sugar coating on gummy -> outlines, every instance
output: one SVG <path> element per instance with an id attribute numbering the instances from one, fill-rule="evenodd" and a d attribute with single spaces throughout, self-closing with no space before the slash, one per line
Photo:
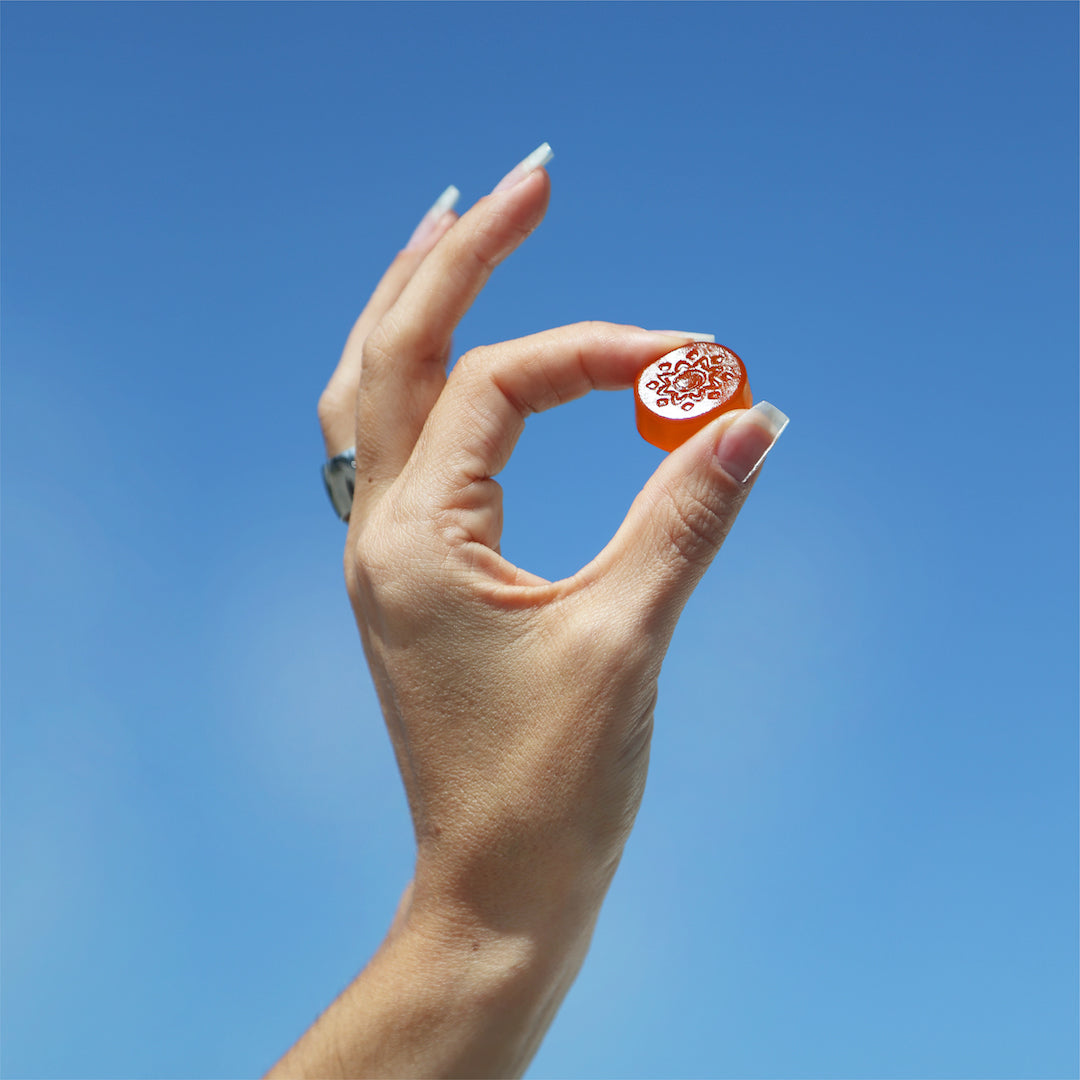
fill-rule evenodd
<path id="1" fill-rule="evenodd" d="M 753 403 L 744 365 L 736 353 L 723 345 L 699 341 L 678 348 L 646 366 L 638 376 L 634 386 L 637 427 L 643 438 L 662 449 L 675 449 L 721 413 L 734 409 L 749 408 Z"/>

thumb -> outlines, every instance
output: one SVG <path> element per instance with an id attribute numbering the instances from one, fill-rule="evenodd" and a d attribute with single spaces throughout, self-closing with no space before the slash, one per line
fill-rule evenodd
<path id="1" fill-rule="evenodd" d="M 594 566 L 605 586 L 618 592 L 615 603 L 643 618 L 648 628 L 670 636 L 688 598 L 717 553 L 732 526 L 768 452 L 788 424 L 788 416 L 764 400 L 752 408 L 726 414 L 666 457 L 634 502 L 626 518 Z"/>

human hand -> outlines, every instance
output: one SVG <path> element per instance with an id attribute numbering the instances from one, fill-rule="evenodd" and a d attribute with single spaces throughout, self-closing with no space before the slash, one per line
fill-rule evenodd
<path id="1" fill-rule="evenodd" d="M 548 582 L 500 556 L 501 488 L 494 478 L 505 465 L 529 415 L 597 389 L 628 388 L 641 367 L 686 341 L 682 336 L 604 323 L 579 324 L 471 351 L 445 376 L 452 331 L 496 266 L 538 226 L 550 197 L 548 173 L 537 167 L 482 199 L 455 224 L 452 214 L 435 224 L 423 246 L 400 254 L 359 321 L 319 409 L 329 453 L 347 446 L 343 403 L 355 399 L 356 486 L 344 557 L 347 587 L 406 789 L 418 843 L 415 875 L 395 928 L 455 955 L 443 978 L 477 950 L 500 959 L 484 966 L 501 994 L 511 969 L 542 993 L 530 995 L 512 980 L 525 1020 L 513 1046 L 494 1053 L 491 1042 L 459 1049 L 454 1066 L 473 1073 L 517 1071 L 527 1061 L 584 956 L 591 930 L 639 806 L 645 781 L 658 675 L 677 618 L 739 512 L 760 463 L 787 420 L 769 405 L 724 415 L 667 457 L 641 492 L 613 539 L 593 561 L 565 581 Z"/>

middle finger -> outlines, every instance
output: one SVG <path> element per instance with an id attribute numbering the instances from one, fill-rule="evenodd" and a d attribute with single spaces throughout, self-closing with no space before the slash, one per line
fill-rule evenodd
<path id="1" fill-rule="evenodd" d="M 428 414 L 443 388 L 452 332 L 494 270 L 537 227 L 546 209 L 550 192 L 549 178 L 541 165 L 551 154 L 544 144 L 545 155 L 531 154 L 501 184 L 460 219 L 431 252 L 365 342 L 356 416 L 356 493 L 353 507 L 363 514 L 397 476 L 409 458 Z"/>

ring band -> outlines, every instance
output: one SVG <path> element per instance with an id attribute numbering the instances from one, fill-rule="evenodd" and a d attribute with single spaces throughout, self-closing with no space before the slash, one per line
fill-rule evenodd
<path id="1" fill-rule="evenodd" d="M 346 450 L 333 457 L 322 466 L 322 474 L 325 486 L 334 510 L 342 521 L 349 522 L 355 487 L 355 447 Z"/>

